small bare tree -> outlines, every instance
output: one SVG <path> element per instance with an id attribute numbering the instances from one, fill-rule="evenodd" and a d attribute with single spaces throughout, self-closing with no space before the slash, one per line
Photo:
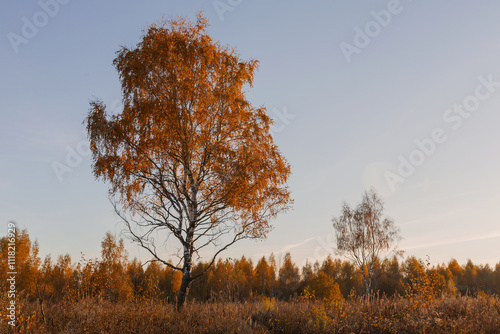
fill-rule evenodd
<path id="1" fill-rule="evenodd" d="M 374 271 L 374 265 L 377 258 L 381 260 L 381 256 L 386 256 L 393 253 L 400 256 L 403 253 L 397 249 L 397 243 L 401 240 L 399 228 L 395 226 L 394 222 L 391 218 L 383 217 L 384 203 L 372 188 L 369 192 L 365 191 L 361 203 L 354 209 L 350 207 L 347 203 L 343 203 L 341 216 L 332 218 L 334 228 L 336 229 L 337 247 L 337 253 L 345 256 L 353 261 L 361 271 L 365 288 L 365 294 L 369 294 L 372 286 Z"/>

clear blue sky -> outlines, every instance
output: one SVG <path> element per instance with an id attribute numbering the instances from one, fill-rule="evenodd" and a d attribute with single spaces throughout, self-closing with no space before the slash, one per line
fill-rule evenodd
<path id="1" fill-rule="evenodd" d="M 275 140 L 294 169 L 290 184 L 295 201 L 294 210 L 274 220 L 274 229 L 263 242 L 241 242 L 225 253 L 225 257 L 258 256 L 289 251 L 297 262 L 324 258 L 335 246 L 331 217 L 339 214 L 342 201 L 357 204 L 364 190 L 373 185 L 385 200 L 387 213 L 401 229 L 404 239 L 399 245 L 408 255 L 430 256 L 432 263 L 446 262 L 453 257 L 463 264 L 468 258 L 478 263 L 496 263 L 500 261 L 500 41 L 500 3 L 496 1 L 311 1 L 132 1 L 87 1 L 65 0 L 17 1 L 3 1 L 0 13 L 0 53 L 2 57 L 0 113 L 0 222 L 15 221 L 39 241 L 42 255 L 68 253 L 77 261 L 82 251 L 89 256 L 99 256 L 101 239 L 108 230 L 119 235 L 123 228 L 107 198 L 107 185 L 94 180 L 90 167 L 90 157 L 84 150 L 86 138 L 82 124 L 91 98 L 100 97 L 109 105 L 119 107 L 120 85 L 112 61 L 120 45 L 133 46 L 139 41 L 142 29 L 163 17 L 186 16 L 193 20 L 198 10 L 203 9 L 211 24 L 209 31 L 214 39 L 237 48 L 243 58 L 260 60 L 260 69 L 248 96 L 255 105 L 265 105 L 276 121 Z M 128 243 L 130 256 L 147 260 L 147 255 Z M 54 165 L 67 167 L 59 179 L 54 170 Z"/>

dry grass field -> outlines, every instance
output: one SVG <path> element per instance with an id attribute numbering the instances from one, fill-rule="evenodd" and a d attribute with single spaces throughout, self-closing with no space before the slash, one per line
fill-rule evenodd
<path id="1" fill-rule="evenodd" d="M 113 302 L 96 299 L 87 299 L 76 302 L 64 302 L 44 306 L 44 317 L 38 302 L 22 302 L 17 330 L 18 333 L 500 333 L 500 297 L 481 294 L 479 296 L 447 297 L 430 300 L 421 297 L 399 298 L 368 298 L 359 297 L 331 303 L 311 302 L 304 298 L 289 302 L 277 301 L 267 298 L 250 302 L 236 303 L 209 302 L 205 303 L 188 302 L 180 313 L 175 312 L 172 304 L 147 300 L 132 302 Z M 2 325 L 1 333 L 9 333 L 6 326 Z"/>

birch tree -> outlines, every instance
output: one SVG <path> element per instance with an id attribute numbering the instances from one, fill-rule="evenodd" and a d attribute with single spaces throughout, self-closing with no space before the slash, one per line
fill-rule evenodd
<path id="1" fill-rule="evenodd" d="M 332 218 L 334 228 L 336 232 L 337 246 L 337 253 L 345 256 L 354 262 L 361 271 L 366 295 L 370 293 L 374 277 L 374 265 L 377 259 L 381 260 L 390 253 L 401 254 L 397 247 L 397 242 L 401 239 L 399 229 L 391 218 L 383 217 L 384 205 L 382 200 L 372 188 L 370 191 L 365 191 L 361 203 L 355 208 L 351 208 L 346 202 L 342 206 L 341 216 Z"/>
<path id="2" fill-rule="evenodd" d="M 86 123 L 92 151 L 94 176 L 110 185 L 110 193 L 117 213 L 125 223 L 131 238 L 151 255 L 152 259 L 182 273 L 182 281 L 177 297 L 177 310 L 182 307 L 192 281 L 207 271 L 221 252 L 240 240 L 264 238 L 271 229 L 271 222 L 279 213 L 288 210 L 292 202 L 286 183 L 290 174 L 290 166 L 274 143 L 270 130 L 272 122 L 264 107 L 253 107 L 245 95 L 245 88 L 252 86 L 254 74 L 258 66 L 258 60 L 241 60 L 235 49 L 217 43 L 207 34 L 208 21 L 200 13 L 194 23 L 181 17 L 150 26 L 144 33 L 140 42 L 133 48 L 121 47 L 113 63 L 119 74 L 122 88 L 123 112 L 109 113 L 103 101 L 96 99 L 91 101 Z M 201 251 L 210 251 L 209 264 L 203 272 L 192 275 L 193 255 L 199 255 Z M 171 264 L 160 246 L 168 240 L 179 245 L 172 248 L 179 261 Z"/>

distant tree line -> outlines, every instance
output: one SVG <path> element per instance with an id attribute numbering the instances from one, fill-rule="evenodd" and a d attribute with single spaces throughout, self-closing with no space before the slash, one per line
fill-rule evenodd
<path id="1" fill-rule="evenodd" d="M 73 262 L 69 255 L 62 255 L 53 260 L 49 255 L 42 261 L 39 256 L 38 243 L 31 241 L 26 229 L 18 232 L 16 241 L 17 289 L 19 296 L 35 300 L 51 302 L 66 299 L 100 298 L 115 301 L 141 299 L 160 300 L 174 302 L 182 281 L 182 273 L 158 262 L 149 262 L 144 265 L 136 259 L 129 261 L 122 241 L 108 232 L 102 242 L 101 259 L 87 259 L 83 256 L 77 263 Z M 363 274 L 354 263 L 328 257 L 322 262 L 308 263 L 299 269 L 288 253 L 279 259 L 272 255 L 262 258 L 255 263 L 244 256 L 239 259 L 219 259 L 207 273 L 192 283 L 189 300 L 206 301 L 242 301 L 265 297 L 286 300 L 304 297 L 328 301 L 351 297 L 364 294 Z M 395 296 L 424 293 L 437 297 L 441 295 L 488 294 L 500 294 L 500 261 L 493 269 L 488 265 L 477 265 L 470 261 L 461 266 L 454 258 L 445 264 L 434 266 L 412 256 L 400 261 L 395 257 L 381 262 L 376 260 L 374 266 L 374 278 L 371 292 L 378 295 Z M 7 237 L 0 239 L 1 254 L 0 271 L 0 287 L 3 295 L 7 290 Z M 193 266 L 193 273 L 202 272 L 209 263 L 199 262 Z"/>

